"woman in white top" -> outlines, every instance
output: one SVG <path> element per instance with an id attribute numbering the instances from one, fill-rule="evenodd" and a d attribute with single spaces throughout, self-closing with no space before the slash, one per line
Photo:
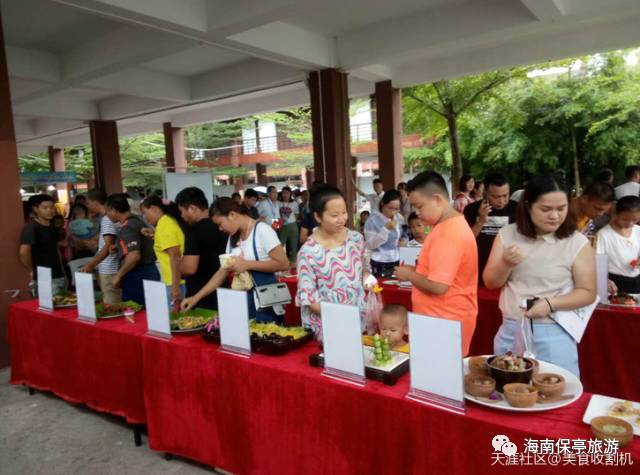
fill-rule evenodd
<path id="1" fill-rule="evenodd" d="M 210 294 L 226 282 L 231 272 L 237 274 L 247 271 L 251 273 L 256 285 L 264 285 L 276 282 L 275 272 L 288 270 L 289 266 L 288 260 L 275 231 L 267 224 L 255 220 L 248 216 L 246 208 L 228 197 L 217 198 L 211 207 L 210 214 L 214 223 L 224 232 L 230 235 L 227 247 L 227 253 L 236 255 L 229 267 L 221 267 L 204 287 L 192 297 L 188 297 L 182 301 L 181 308 L 184 311 L 191 309 L 204 297 Z M 256 311 L 253 299 L 250 297 L 249 306 L 250 318 L 255 318 L 260 321 L 278 321 L 278 317 L 272 312 L 266 312 Z"/>
<path id="2" fill-rule="evenodd" d="M 401 196 L 397 190 L 390 190 L 385 193 L 381 200 L 377 211 L 373 211 L 365 223 L 364 232 L 366 244 L 371 251 L 371 266 L 373 274 L 377 277 L 392 277 L 395 267 L 399 265 L 399 250 L 404 220 L 400 214 Z"/>
<path id="3" fill-rule="evenodd" d="M 608 225 L 598 232 L 596 239 L 596 253 L 607 255 L 609 284 L 610 290 L 614 293 L 618 291 L 635 294 L 640 293 L 640 270 L 639 266 L 640 248 L 640 227 L 636 224 L 640 219 L 640 198 L 636 196 L 625 196 L 617 201 L 615 214 Z"/>
<path id="4" fill-rule="evenodd" d="M 528 322 L 522 319 L 530 319 L 533 335 L 533 351 L 538 359 L 553 363 L 579 375 L 577 345 L 573 338 L 550 317 L 555 310 L 573 310 L 592 304 L 596 297 L 595 260 L 593 250 L 585 236 L 577 232 L 574 218 L 569 212 L 569 191 L 550 175 L 538 175 L 528 183 L 518 207 L 516 223 L 503 227 L 496 238 L 486 267 L 483 274 L 485 285 L 489 288 L 503 288 L 499 300 L 504 321 L 494 340 L 494 354 L 501 354 L 513 348 L 518 334 Z M 529 310 L 522 309 L 521 305 L 524 300 L 538 299 Z"/>

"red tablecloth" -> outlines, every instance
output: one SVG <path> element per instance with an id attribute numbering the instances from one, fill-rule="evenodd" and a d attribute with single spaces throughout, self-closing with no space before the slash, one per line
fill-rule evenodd
<path id="1" fill-rule="evenodd" d="M 600 306 L 595 311 L 579 346 L 579 360 L 581 372 L 581 379 L 585 387 L 589 392 L 640 401 L 640 372 L 633 362 L 638 360 L 636 349 L 640 346 L 640 310 Z M 478 292 L 478 319 L 470 349 L 470 355 L 489 354 L 493 353 L 493 339 L 501 324 L 502 318 L 498 305 L 499 291 L 479 287 Z M 411 309 L 411 290 L 397 286 L 381 284 L 383 288 L 382 297 L 385 304 L 396 303 L 404 305 L 407 309 Z M 288 307 L 286 320 L 292 324 L 299 324 L 299 309 L 292 304 Z M 283 279 L 295 296 L 297 279 L 294 277 Z"/>
<path id="2" fill-rule="evenodd" d="M 164 341 L 148 337 L 143 338 L 145 394 L 149 431 L 149 444 L 152 449 L 184 456 L 239 474 L 328 474 L 445 473 L 449 474 L 526 473 L 606 473 L 603 466 L 569 467 L 528 467 L 527 471 L 514 467 L 492 467 L 492 437 L 505 433 L 522 452 L 525 438 L 542 439 L 590 439 L 589 427 L 581 422 L 589 394 L 569 407 L 537 414 L 510 414 L 469 404 L 464 417 L 405 399 L 409 379 L 406 375 L 392 388 L 373 381 L 362 388 L 328 379 L 321 375 L 321 369 L 308 366 L 308 355 L 318 350 L 313 343 L 297 352 L 281 357 L 253 356 L 247 359 L 219 352 L 216 345 L 206 344 L 198 335 Z M 635 439 L 629 449 L 635 466 L 615 468 L 616 473 L 637 473 L 640 462 L 640 440 Z"/>
<path id="3" fill-rule="evenodd" d="M 50 391 L 69 402 L 85 404 L 93 409 L 121 416 L 131 423 L 145 423 L 146 419 L 143 394 L 142 357 L 141 337 L 147 330 L 144 312 L 136 314 L 136 323 L 128 323 L 122 318 L 100 321 L 93 325 L 78 321 L 76 309 L 60 309 L 51 313 L 38 310 L 38 301 L 29 301 L 11 305 L 9 309 L 8 336 L 11 352 L 11 384 L 26 384 L 37 389 Z"/>

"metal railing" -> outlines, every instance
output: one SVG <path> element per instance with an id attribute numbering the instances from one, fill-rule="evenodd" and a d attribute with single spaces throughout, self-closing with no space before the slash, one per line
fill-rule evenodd
<path id="1" fill-rule="evenodd" d="M 234 157 L 242 155 L 250 155 L 258 153 L 267 153 L 304 147 L 312 145 L 312 140 L 293 140 L 285 135 L 263 136 L 258 140 L 254 138 L 250 139 L 237 138 L 230 145 L 208 149 L 187 149 L 187 155 L 189 159 L 196 160 L 213 160 L 221 158 Z M 375 126 L 370 123 L 350 125 L 350 131 L 351 143 L 368 142 L 376 139 L 377 135 Z"/>

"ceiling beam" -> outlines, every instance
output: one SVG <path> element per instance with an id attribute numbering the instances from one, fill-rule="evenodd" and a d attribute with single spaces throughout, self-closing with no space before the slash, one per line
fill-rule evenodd
<path id="1" fill-rule="evenodd" d="M 523 5 L 540 21 L 546 22 L 554 20 L 565 15 L 566 11 L 562 0 L 520 0 Z"/>
<path id="2" fill-rule="evenodd" d="M 67 95 L 51 94 L 25 102 L 14 104 L 13 109 L 14 114 L 20 116 L 68 119 L 75 120 L 99 120 L 100 118 L 98 107 L 95 101 L 76 99 Z"/>
<path id="3" fill-rule="evenodd" d="M 191 98 L 190 83 L 187 77 L 141 68 L 129 68 L 92 80 L 82 85 L 86 87 L 110 91 L 120 94 L 178 102 L 188 102 Z"/>
<path id="4" fill-rule="evenodd" d="M 244 62 L 235 64 L 221 70 L 210 71 L 191 78 L 191 88 L 193 100 L 201 100 L 212 99 L 239 94 L 281 85 L 296 81 L 302 81 L 305 77 L 300 71 L 278 64 L 257 59 L 252 59 Z"/>

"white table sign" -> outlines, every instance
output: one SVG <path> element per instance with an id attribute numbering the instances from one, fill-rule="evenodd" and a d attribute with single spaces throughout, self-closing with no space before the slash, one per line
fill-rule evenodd
<path id="1" fill-rule="evenodd" d="M 53 311 L 53 299 L 52 276 L 51 268 L 37 266 L 37 284 L 39 307 L 44 310 Z"/>
<path id="2" fill-rule="evenodd" d="M 411 387 L 408 397 L 438 407 L 456 412 L 464 412 L 463 358 L 462 349 L 462 322 L 441 318 L 425 316 L 409 312 L 410 375 Z"/>
<path id="3" fill-rule="evenodd" d="M 399 247 L 399 260 L 401 265 L 415 266 L 418 258 L 423 247 Z"/>
<path id="4" fill-rule="evenodd" d="M 96 314 L 95 299 L 93 281 L 93 274 L 87 273 L 75 272 L 75 282 L 77 299 L 78 319 L 91 323 L 96 323 Z"/>
<path id="5" fill-rule="evenodd" d="M 323 374 L 329 377 L 336 378 L 361 385 L 366 384 L 360 313 L 358 307 L 331 303 L 321 302 L 321 312 L 325 370 Z"/>
<path id="6" fill-rule="evenodd" d="M 249 318 L 248 302 L 249 292 L 219 288 L 217 290 L 219 323 L 220 327 L 221 346 L 219 350 L 238 355 L 245 356 L 250 355 L 251 351 L 250 341 Z"/>
<path id="7" fill-rule="evenodd" d="M 146 312 L 148 329 L 148 334 L 154 336 L 167 339 L 171 338 L 169 315 L 169 306 L 166 291 L 166 287 L 163 282 L 143 280 Z"/>

